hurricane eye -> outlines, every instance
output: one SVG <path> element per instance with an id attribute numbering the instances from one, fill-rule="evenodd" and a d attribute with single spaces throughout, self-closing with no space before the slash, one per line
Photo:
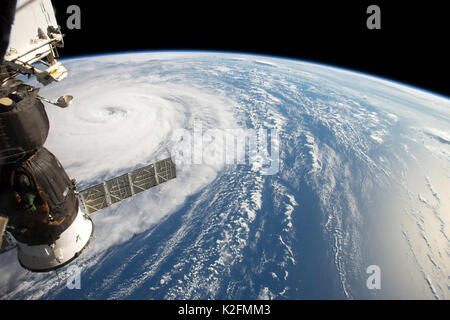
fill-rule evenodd
<path id="1" fill-rule="evenodd" d="M 114 106 L 112 107 L 104 107 L 103 109 L 103 113 L 105 116 L 122 117 L 126 117 L 128 113 L 129 112 L 125 109 L 121 107 Z"/>

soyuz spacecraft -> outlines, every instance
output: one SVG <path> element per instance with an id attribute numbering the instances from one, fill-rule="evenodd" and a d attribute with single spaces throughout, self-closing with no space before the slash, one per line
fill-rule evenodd
<path id="1" fill-rule="evenodd" d="M 70 178 L 57 158 L 43 146 L 49 133 L 49 121 L 42 101 L 64 108 L 68 107 L 73 97 L 66 95 L 53 102 L 39 95 L 39 89 L 26 84 L 18 78 L 22 75 L 35 78 L 44 86 L 56 81 L 60 81 L 67 76 L 67 71 L 58 60 L 57 48 L 63 46 L 63 37 L 57 24 L 51 0 L 2 0 L 0 15 L 1 38 L 0 43 L 0 254 L 17 248 L 17 254 L 20 265 L 25 269 L 36 272 L 47 272 L 66 265 L 80 255 L 91 239 L 94 229 L 91 214 L 176 177 L 175 163 L 169 158 L 153 163 L 81 191 L 77 190 L 76 180 Z"/>

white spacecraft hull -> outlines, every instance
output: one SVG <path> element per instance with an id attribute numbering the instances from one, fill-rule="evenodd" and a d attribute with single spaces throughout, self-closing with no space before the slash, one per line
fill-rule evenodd
<path id="1" fill-rule="evenodd" d="M 47 272 L 63 266 L 67 264 L 77 257 L 90 241 L 93 233 L 93 221 L 79 209 L 77 216 L 72 224 L 60 236 L 53 245 L 37 245 L 31 246 L 17 241 L 18 257 L 21 266 L 33 272 Z"/>

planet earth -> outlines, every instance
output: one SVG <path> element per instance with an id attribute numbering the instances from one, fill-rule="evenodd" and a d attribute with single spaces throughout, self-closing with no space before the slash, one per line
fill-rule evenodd
<path id="1" fill-rule="evenodd" d="M 450 299 L 450 102 L 449 98 L 389 80 L 335 67 L 277 57 L 233 53 L 195 52 L 150 52 L 104 55 L 61 60 L 69 71 L 66 80 L 41 88 L 40 95 L 53 100 L 64 94 L 74 95 L 73 103 L 65 109 L 46 104 L 51 130 L 44 146 L 56 155 L 71 178 L 76 178 L 80 190 L 148 164 L 171 156 L 176 164 L 177 178 L 91 215 L 95 228 L 93 239 L 81 255 L 67 266 L 49 273 L 31 273 L 19 267 L 16 249 L 0 256 L 0 299 Z"/>

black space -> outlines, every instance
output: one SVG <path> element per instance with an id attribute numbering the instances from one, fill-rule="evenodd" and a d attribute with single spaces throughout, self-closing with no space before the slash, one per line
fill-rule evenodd
<path id="1" fill-rule="evenodd" d="M 448 42 L 450 27 L 448 21 L 448 13 L 441 4 L 426 2 L 421 3 L 408 1 L 307 1 L 315 4 L 307 4 L 302 1 L 215 2 L 211 1 L 204 3 L 186 1 L 181 3 L 170 1 L 158 4 L 152 1 L 120 1 L 54 0 L 58 21 L 65 36 L 65 47 L 58 52 L 63 57 L 142 50 L 211 50 L 273 55 L 323 63 L 368 73 L 402 82 L 450 97 L 450 90 L 447 78 L 450 70 Z M 367 15 L 366 10 L 370 4 L 377 4 L 381 10 L 381 30 L 368 30 L 366 26 Z M 70 15 L 66 11 L 70 4 L 77 4 L 81 10 L 81 30 L 67 30 L 66 21 Z"/>

